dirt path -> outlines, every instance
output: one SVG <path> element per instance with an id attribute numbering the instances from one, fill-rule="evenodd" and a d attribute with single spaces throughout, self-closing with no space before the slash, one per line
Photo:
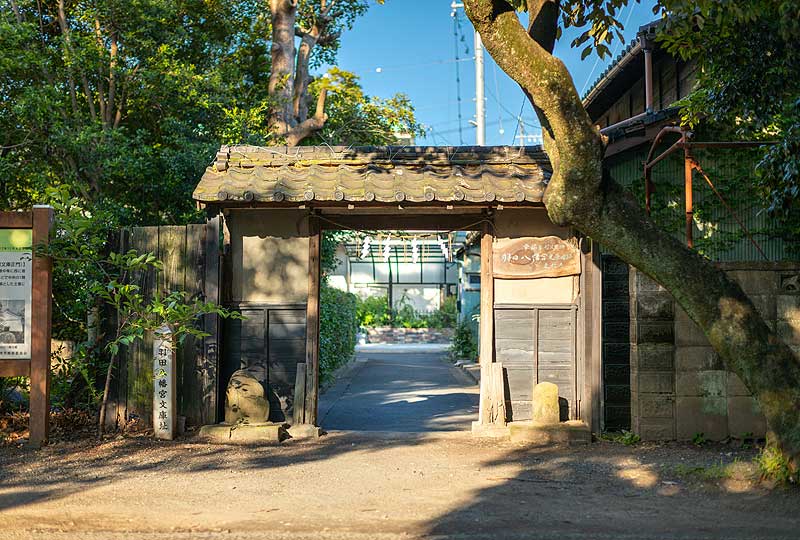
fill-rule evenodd
<path id="1" fill-rule="evenodd" d="M 751 453 L 724 446 L 700 449 L 678 445 L 630 448 L 610 443 L 597 443 L 588 448 L 535 450 L 508 443 L 474 439 L 459 433 L 423 435 L 335 433 L 313 443 L 290 442 L 278 447 L 259 448 L 211 445 L 191 440 L 164 444 L 146 439 L 120 439 L 97 446 L 89 443 L 64 443 L 36 452 L 7 448 L 0 449 L 0 534 L 4 539 L 201 539 L 208 538 L 345 539 L 456 538 L 460 539 L 611 538 L 661 539 L 746 538 L 798 538 L 799 490 L 764 490 L 736 480 L 696 485 L 678 472 L 751 458 Z"/>

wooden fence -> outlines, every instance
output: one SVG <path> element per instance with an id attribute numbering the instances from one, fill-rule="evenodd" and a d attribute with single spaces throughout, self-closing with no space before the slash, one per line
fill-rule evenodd
<path id="1" fill-rule="evenodd" d="M 163 270 L 157 274 L 153 270 L 134 276 L 133 280 L 148 298 L 157 290 L 167 293 L 171 291 L 181 290 L 205 300 L 219 303 L 220 256 L 219 243 L 219 219 L 215 218 L 202 225 L 139 227 L 121 231 L 117 249 L 122 254 L 132 249 L 140 253 L 153 253 L 163 262 Z M 177 359 L 177 398 L 178 414 L 185 417 L 188 425 L 216 424 L 218 392 L 218 349 L 219 321 L 217 315 L 205 315 L 201 323 L 208 337 L 197 339 L 188 336 L 179 348 Z M 110 397 L 106 415 L 109 427 L 120 426 L 135 418 L 150 426 L 152 422 L 153 379 L 152 369 L 153 336 L 148 334 L 144 339 L 123 350 L 116 363 Z"/>

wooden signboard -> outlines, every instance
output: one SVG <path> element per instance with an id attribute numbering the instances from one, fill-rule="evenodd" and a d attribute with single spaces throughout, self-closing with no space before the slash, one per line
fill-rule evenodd
<path id="1" fill-rule="evenodd" d="M 555 236 L 531 237 L 496 241 L 493 247 L 493 263 L 494 277 L 508 279 L 523 279 L 577 275 L 581 273 L 580 258 L 580 252 L 576 243 L 561 239 Z"/>
<path id="2" fill-rule="evenodd" d="M 30 429 L 29 444 L 36 446 L 46 444 L 49 435 L 51 306 L 52 260 L 45 254 L 37 251 L 37 247 L 48 243 L 53 220 L 53 209 L 48 206 L 35 206 L 30 212 L 0 212 L 0 377 L 30 377 Z"/>

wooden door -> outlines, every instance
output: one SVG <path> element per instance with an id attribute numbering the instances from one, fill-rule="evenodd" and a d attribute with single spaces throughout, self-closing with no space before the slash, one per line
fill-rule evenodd
<path id="1" fill-rule="evenodd" d="M 530 420 L 533 385 L 540 382 L 551 382 L 558 385 L 562 420 L 575 419 L 579 416 L 577 397 L 577 305 L 563 305 L 507 306 L 495 307 L 495 344 L 497 361 L 503 363 L 507 378 L 506 397 L 509 420 L 513 421 Z"/>

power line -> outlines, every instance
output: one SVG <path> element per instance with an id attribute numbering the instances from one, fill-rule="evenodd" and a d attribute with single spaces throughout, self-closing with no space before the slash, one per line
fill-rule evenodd
<path id="1" fill-rule="evenodd" d="M 459 64 L 460 60 L 459 53 L 459 37 L 461 37 L 461 41 L 463 41 L 463 36 L 460 36 L 460 25 L 458 13 L 455 8 L 451 14 L 454 21 L 454 47 L 456 74 L 457 100 L 457 107 L 459 143 L 460 145 L 464 145 L 463 134 L 463 127 L 462 108 L 461 85 Z"/>
<path id="2" fill-rule="evenodd" d="M 586 79 L 584 84 L 580 92 L 580 95 L 583 95 L 587 87 L 592 79 L 592 77 L 600 61 L 600 56 L 598 55 L 595 60 L 593 67 Z M 635 8 L 638 3 L 631 2 L 629 8 L 628 14 L 623 27 L 627 27 L 630 20 L 633 12 Z M 610 56 L 610 61 L 614 61 L 613 60 L 617 53 L 621 41 L 623 40 L 619 40 Z"/>

